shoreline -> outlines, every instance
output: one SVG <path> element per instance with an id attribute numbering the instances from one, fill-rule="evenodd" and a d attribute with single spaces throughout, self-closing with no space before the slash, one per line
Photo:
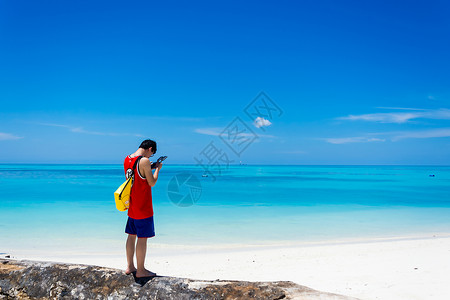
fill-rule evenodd
<path id="1" fill-rule="evenodd" d="M 265 245 L 234 245 L 226 247 L 218 245 L 214 247 L 179 245 L 158 245 L 150 240 L 147 255 L 147 267 L 160 275 L 209 280 L 215 279 L 257 281 L 290 281 L 319 290 L 365 299 L 442 299 L 450 296 L 450 288 L 444 280 L 450 271 L 450 262 L 448 258 L 450 251 L 450 233 L 437 233 L 435 234 L 406 236 L 393 238 L 354 239 L 342 241 L 300 242 Z M 81 252 L 73 251 L 20 250 L 10 254 L 12 259 L 20 259 L 85 264 L 124 269 L 125 265 L 125 249 L 121 242 L 120 247 L 99 251 Z"/>
<path id="2" fill-rule="evenodd" d="M 148 243 L 149 250 L 154 250 L 149 254 L 159 256 L 164 252 L 164 255 L 178 255 L 189 254 L 203 251 L 207 251 L 211 253 L 224 253 L 231 252 L 268 250 L 317 247 L 334 246 L 356 245 L 360 244 L 385 243 L 408 241 L 443 239 L 450 238 L 450 232 L 423 232 L 425 233 L 407 234 L 399 236 L 378 236 L 364 237 L 344 238 L 340 239 L 336 238 L 332 238 L 320 240 L 268 240 L 264 242 L 258 241 L 254 241 L 247 243 L 217 243 L 197 244 L 191 243 L 187 244 L 165 243 L 158 242 L 159 237 L 149 238 Z M 107 240 L 108 244 L 103 247 L 99 244 L 88 244 L 83 247 L 79 245 L 81 241 L 77 239 L 77 247 L 70 247 L 71 245 L 65 244 L 67 247 L 63 250 L 55 249 L 62 245 L 60 240 L 52 246 L 49 241 L 47 245 L 31 246 L 32 250 L 20 248 L 14 249 L 5 252 L 5 249 L 0 249 L 0 257 L 7 255 L 14 255 L 19 252 L 24 257 L 19 259 L 27 259 L 34 260 L 35 256 L 68 255 L 80 255 L 85 256 L 94 255 L 113 255 L 118 254 L 117 249 L 121 252 L 126 240 L 126 235 L 124 234 L 123 239 L 111 241 Z M 92 243 L 94 240 L 88 240 Z"/>

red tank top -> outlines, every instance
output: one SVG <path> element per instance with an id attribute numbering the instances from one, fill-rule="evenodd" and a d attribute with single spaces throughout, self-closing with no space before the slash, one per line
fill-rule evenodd
<path id="1" fill-rule="evenodd" d="M 153 216 L 152 197 L 151 187 L 148 184 L 147 179 L 140 176 L 139 169 L 139 163 L 138 163 L 134 172 L 134 182 L 131 190 L 130 199 L 130 205 L 128 211 L 128 216 L 134 219 L 143 219 L 148 218 Z M 135 162 L 139 157 L 130 158 L 130 156 L 127 156 L 124 161 L 124 170 L 126 176 L 127 169 L 132 169 Z"/>

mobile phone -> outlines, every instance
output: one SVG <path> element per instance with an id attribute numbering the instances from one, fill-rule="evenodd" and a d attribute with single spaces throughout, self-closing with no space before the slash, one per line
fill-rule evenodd
<path id="1" fill-rule="evenodd" d="M 167 157 L 168 156 L 162 156 L 160 157 L 159 157 L 155 163 L 152 163 L 151 168 L 151 169 L 155 169 L 159 163 L 163 162 Z"/>

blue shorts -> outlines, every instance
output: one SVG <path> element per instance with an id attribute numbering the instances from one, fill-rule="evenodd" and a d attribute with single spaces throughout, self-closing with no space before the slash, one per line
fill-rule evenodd
<path id="1" fill-rule="evenodd" d="M 125 233 L 133 235 L 137 235 L 138 238 L 150 238 L 155 236 L 154 224 L 153 217 L 151 217 L 144 219 L 135 219 L 128 217 L 128 220 L 126 226 Z"/>

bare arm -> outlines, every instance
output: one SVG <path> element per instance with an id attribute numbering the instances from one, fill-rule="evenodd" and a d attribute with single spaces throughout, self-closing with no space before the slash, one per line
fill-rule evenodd
<path id="1" fill-rule="evenodd" d="M 156 183 L 158 178 L 159 172 L 162 166 L 162 163 L 159 163 L 156 168 L 154 172 L 152 172 L 151 167 L 151 163 L 148 158 L 144 157 L 140 160 L 139 165 L 139 167 L 143 174 L 147 180 L 149 186 L 153 187 Z"/>

